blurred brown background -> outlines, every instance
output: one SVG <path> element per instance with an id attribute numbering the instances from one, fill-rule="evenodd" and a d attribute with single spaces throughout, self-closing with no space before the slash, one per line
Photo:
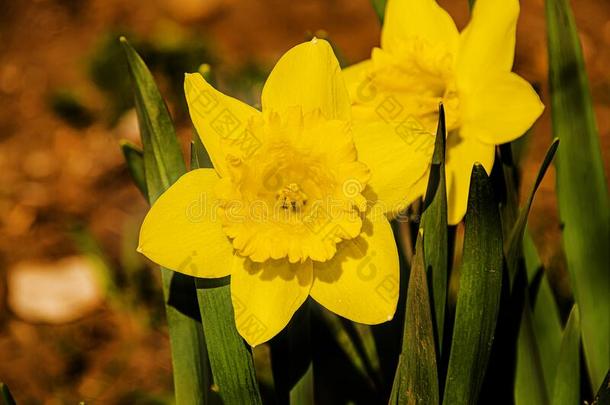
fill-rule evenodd
<path id="1" fill-rule="evenodd" d="M 171 108 L 186 152 L 190 129 L 181 92 L 183 72 L 196 70 L 200 63 L 210 62 L 223 90 L 255 104 L 262 79 L 284 51 L 322 29 L 340 50 L 340 57 L 348 64 L 367 58 L 379 39 L 379 24 L 368 0 L 311 0 L 290 2 L 279 0 L 156 0 L 147 2 L 108 0 L 0 0 L 0 381 L 7 382 L 20 404 L 125 403 L 164 403 L 171 395 L 171 369 L 157 271 L 134 252 L 139 224 L 146 210 L 145 202 L 131 182 L 119 148 L 120 138 L 138 143 L 138 130 L 118 37 L 125 34 L 151 67 Z M 610 4 L 607 0 L 581 0 L 573 3 L 587 62 L 608 178 L 610 142 Z M 569 297 L 569 286 L 564 277 L 557 210 L 554 192 L 554 174 L 551 169 L 539 191 L 529 220 L 533 237 L 559 297 Z M 523 0 L 519 27 L 515 69 L 539 88 L 546 106 L 546 50 L 543 0 Z M 530 137 L 523 163 L 523 188 L 528 191 L 551 137 L 548 109 Z M 466 0 L 441 1 L 462 28 L 468 17 Z"/>

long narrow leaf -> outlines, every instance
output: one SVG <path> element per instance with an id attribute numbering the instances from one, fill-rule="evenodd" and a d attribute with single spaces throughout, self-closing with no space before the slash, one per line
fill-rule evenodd
<path id="1" fill-rule="evenodd" d="M 140 57 L 124 38 L 121 38 L 134 88 L 136 109 L 144 150 L 144 167 L 148 197 L 151 204 L 186 171 L 182 155 L 169 113 L 151 74 Z M 198 310 L 194 278 L 162 268 L 162 279 L 165 305 L 170 337 L 176 403 L 181 404 L 203 404 L 208 390 L 205 381 L 206 358 L 202 327 L 198 315 Z"/>
<path id="2" fill-rule="evenodd" d="M 446 133 L 444 108 L 441 104 L 439 114 L 439 119 L 433 156 L 422 221 L 424 233 L 423 240 L 424 258 L 425 268 L 431 283 L 433 303 L 433 311 L 436 328 L 436 340 L 440 358 L 443 339 L 443 332 L 447 294 L 448 272 L 448 237 L 447 204 L 445 167 L 445 139 Z"/>
<path id="3" fill-rule="evenodd" d="M 558 308 L 546 274 L 543 274 L 533 308 L 533 329 L 539 351 L 543 372 L 549 395 L 553 393 L 555 376 L 557 367 L 557 361 L 560 350 L 562 335 L 561 321 Z"/>
<path id="4" fill-rule="evenodd" d="M 562 146 L 556 158 L 558 203 L 563 230 L 563 244 L 572 286 L 579 309 L 585 358 L 592 385 L 599 387 L 610 365 L 610 295 L 607 290 L 610 283 L 610 272 L 608 266 L 610 259 L 610 205 L 591 97 L 578 34 L 568 0 L 546 0 L 549 66 L 549 82 L 551 98 L 553 132 L 561 140 Z"/>
<path id="5" fill-rule="evenodd" d="M 532 205 L 535 194 L 544 177 L 549 166 L 552 161 L 559 144 L 559 140 L 555 139 L 549 147 L 539 170 L 535 181 L 529 194 L 526 202 L 520 210 L 518 217 L 511 231 L 509 239 L 506 244 L 506 256 L 507 266 L 511 283 L 517 271 L 519 260 L 522 259 L 523 241 L 525 231 L 527 223 L 527 219 Z"/>
<path id="6" fill-rule="evenodd" d="M 563 335 L 554 386 L 553 398 L 552 405 L 569 405 L 578 404 L 580 397 L 580 327 L 578 307 L 575 304 L 571 312 L 565 329 Z"/>
<path id="7" fill-rule="evenodd" d="M 562 325 L 557 304 L 546 274 L 543 271 L 531 312 L 532 329 L 546 386 L 546 392 L 550 396 L 553 392 L 553 386 L 555 378 L 562 336 Z M 543 270 L 541 262 L 531 236 L 526 230 L 523 241 L 523 250 L 525 266 L 529 282 L 531 283 L 539 272 Z M 520 374 L 531 371 L 517 368 L 517 381 L 521 378 Z M 518 345 L 525 344 L 527 340 L 519 340 Z M 518 367 L 524 363 L 518 361 Z M 520 352 L 523 353 L 523 348 L 519 348 Z"/>
<path id="8" fill-rule="evenodd" d="M 443 404 L 448 405 L 475 404 L 478 398 L 487 366 L 493 340 L 499 308 L 502 280 L 502 234 L 499 211 L 494 197 L 490 180 L 483 167 L 477 164 L 473 167 L 468 202 L 468 208 L 465 219 L 465 235 L 459 288 L 456 309 L 455 321 L 444 394 Z"/>
<path id="9" fill-rule="evenodd" d="M 433 325 L 430 301 L 423 259 L 424 254 L 423 237 L 420 229 L 416 244 L 416 251 L 411 269 L 407 294 L 406 313 L 403 338 L 401 358 L 392 390 L 392 404 L 411 404 L 434 405 L 439 403 L 439 388 Z"/>
<path id="10" fill-rule="evenodd" d="M 522 316 L 518 339 L 517 360 L 515 387 L 515 405 L 527 405 L 531 404 L 546 405 L 550 403 L 545 380 L 539 348 L 534 331 L 531 307 L 528 300 L 526 299 Z"/>

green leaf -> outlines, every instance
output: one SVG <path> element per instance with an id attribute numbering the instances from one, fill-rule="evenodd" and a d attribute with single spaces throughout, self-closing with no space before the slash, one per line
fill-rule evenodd
<path id="1" fill-rule="evenodd" d="M 519 212 L 519 200 L 518 187 L 519 171 L 514 161 L 513 152 L 513 142 L 507 144 L 503 144 L 496 148 L 496 161 L 492 170 L 492 179 L 496 182 L 496 187 L 503 191 L 500 203 L 500 212 L 502 221 L 503 239 L 505 243 L 510 239 L 510 234 L 517 220 Z"/>
<path id="2" fill-rule="evenodd" d="M 564 331 L 558 360 L 557 373 L 555 379 L 552 405 L 569 405 L 578 404 L 580 397 L 580 330 L 579 313 L 577 305 L 573 305 L 566 327 Z"/>
<path id="3" fill-rule="evenodd" d="M 416 251 L 411 269 L 407 293 L 406 311 L 403 335 L 402 350 L 392 390 L 392 404 L 412 404 L 433 405 L 439 403 L 439 389 L 433 326 L 429 295 L 423 258 L 424 254 L 422 231 L 420 230 L 416 244 Z"/>
<path id="4" fill-rule="evenodd" d="M 610 260 L 610 205 L 594 112 L 578 34 L 568 0 L 546 0 L 549 66 L 549 81 L 553 132 L 561 140 L 562 146 L 555 161 L 557 170 L 556 181 L 560 217 L 563 228 L 563 244 L 575 300 L 580 310 L 583 346 L 588 372 L 593 386 L 600 385 L 610 365 L 610 295 L 608 289 L 610 278 L 608 267 Z"/>
<path id="5" fill-rule="evenodd" d="M 610 405 L 610 370 L 609 370 L 595 397 L 595 399 L 592 405 Z"/>
<path id="6" fill-rule="evenodd" d="M 531 323 L 546 387 L 546 392 L 550 396 L 553 392 L 553 386 L 555 378 L 562 336 L 562 325 L 558 307 L 546 273 L 542 272 L 540 281 L 531 313 Z M 541 262 L 530 235 L 526 230 L 523 241 L 523 252 L 525 260 L 525 266 L 529 282 L 532 283 L 537 274 L 543 270 Z M 517 369 L 517 379 L 521 378 L 520 374 L 524 372 L 529 373 L 529 369 Z M 519 340 L 520 345 L 528 342 L 525 340 Z"/>
<path id="7" fill-rule="evenodd" d="M 542 268 L 542 263 L 539 257 L 538 252 L 531 235 L 527 227 L 524 233 L 523 242 L 523 252 L 522 250 L 527 275 L 528 283 L 530 283 Z"/>
<path id="8" fill-rule="evenodd" d="M 434 150 L 425 200 L 422 221 L 422 226 L 424 231 L 423 242 L 425 268 L 431 281 L 432 291 L 433 313 L 436 326 L 436 341 L 440 357 L 443 339 L 443 332 L 447 294 L 448 272 L 448 237 L 447 204 L 445 165 L 445 141 L 446 133 L 444 108 L 441 104 L 439 114 L 439 119 Z"/>
<path id="9" fill-rule="evenodd" d="M 134 88 L 136 108 L 143 146 L 147 188 L 149 192 L 150 203 L 152 203 L 183 174 L 187 171 L 178 140 L 167 108 L 150 72 L 143 61 L 136 52 L 129 44 L 125 38 L 120 38 L 126 56 Z"/>
<path id="10" fill-rule="evenodd" d="M 144 165 L 144 155 L 142 150 L 129 141 L 124 140 L 120 142 L 121 149 L 127 164 L 127 167 L 132 179 L 137 187 L 145 198 L 148 199 L 148 195 L 145 172 Z"/>
<path id="11" fill-rule="evenodd" d="M 254 365 L 251 353 L 235 326 L 235 315 L 231 300 L 229 277 L 219 279 L 197 279 L 197 293 L 207 345 L 209 349 L 209 358 L 215 385 L 225 405 L 262 404 L 256 379 Z M 242 313 L 238 313 L 242 322 L 247 322 L 250 318 Z M 257 324 L 252 324 L 252 328 L 256 328 Z M 246 310 L 242 308 L 236 310 L 241 311 Z"/>
<path id="12" fill-rule="evenodd" d="M 203 332 L 199 318 L 194 278 L 161 267 L 164 298 L 170 338 L 176 403 L 202 404 L 206 401 L 208 389 L 205 372 L 207 365 Z M 121 38 L 134 88 L 136 108 L 143 146 L 143 157 L 148 195 L 151 204 L 186 171 L 181 151 L 169 113 L 151 74 L 142 60 L 125 38 Z"/>
<path id="13" fill-rule="evenodd" d="M 493 193 L 491 182 L 483 167 L 477 164 L 473 167 L 468 202 L 468 208 L 465 218 L 465 231 L 459 290 L 457 299 L 455 321 L 444 394 L 443 404 L 448 405 L 473 404 L 477 402 L 490 354 L 499 308 L 503 269 L 502 234 L 499 211 Z"/>
<path id="14" fill-rule="evenodd" d="M 387 0 L 371 0 L 371 3 L 374 10 L 378 17 L 381 24 L 383 24 Z"/>
<path id="15" fill-rule="evenodd" d="M 515 405 L 527 405 L 532 404 L 547 405 L 550 403 L 545 380 L 539 348 L 534 331 L 531 307 L 526 297 L 523 310 L 517 343 L 517 358 L 515 388 Z"/>
<path id="16" fill-rule="evenodd" d="M 562 331 L 561 320 L 558 308 L 546 274 L 543 274 L 534 305 L 532 317 L 533 321 L 533 329 L 539 351 L 542 368 L 547 388 L 547 391 L 550 395 L 554 389 L 553 385 L 557 368 L 557 360 L 560 350 Z"/>
<path id="17" fill-rule="evenodd" d="M 372 380 L 367 370 L 366 364 L 366 360 L 350 332 L 347 328 L 345 323 L 335 314 L 322 308 L 320 311 L 321 316 L 337 344 L 349 360 L 355 371 L 372 384 Z"/>
<path id="18" fill-rule="evenodd" d="M 196 288 L 200 312 L 214 383 L 225 405 L 242 404 L 262 404 L 256 377 L 252 354 L 237 330 L 234 310 L 231 299 L 229 277 L 219 279 L 196 279 Z M 191 169 L 204 168 L 212 168 L 212 163 L 199 137 L 195 132 L 193 137 L 191 153 Z M 248 321 L 249 317 L 242 317 L 240 321 Z M 257 328 L 254 323 L 252 327 Z"/>
<path id="19" fill-rule="evenodd" d="M 0 383 L 0 401 L 2 405 L 16 405 L 16 403 L 8 387 L 8 386 L 1 382 Z"/>
<path id="20" fill-rule="evenodd" d="M 538 174 L 530 192 L 527 201 L 520 210 L 516 221 L 512 228 L 510 235 L 505 247 L 507 265 L 511 286 L 517 271 L 519 262 L 522 258 L 523 244 L 524 235 L 527 223 L 527 219 L 532 205 L 535 194 L 543 179 L 549 166 L 552 161 L 560 141 L 555 138 L 548 149 L 544 159 L 539 169 Z"/>

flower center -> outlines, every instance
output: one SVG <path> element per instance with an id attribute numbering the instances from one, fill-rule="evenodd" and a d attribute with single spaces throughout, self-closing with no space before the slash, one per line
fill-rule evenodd
<path id="1" fill-rule="evenodd" d="M 427 132 L 435 133 L 438 119 L 438 107 L 441 102 L 445 105 L 447 130 L 450 131 L 459 127 L 459 112 L 460 100 L 455 81 L 453 62 L 455 57 L 442 46 L 438 45 L 434 46 L 420 38 L 413 38 L 402 43 L 391 53 L 381 49 L 375 49 L 373 53 L 373 69 L 369 74 L 372 83 L 385 97 L 391 97 L 395 105 L 392 111 L 400 111 L 404 118 L 416 118 Z M 378 113 L 385 110 L 381 108 Z"/>
<path id="2" fill-rule="evenodd" d="M 281 190 L 277 192 L 277 200 L 281 203 L 281 208 L 287 210 L 291 210 L 294 212 L 300 211 L 307 203 L 307 196 L 301 189 L 298 184 L 294 183 L 290 183 L 285 187 Z"/>
<path id="3" fill-rule="evenodd" d="M 369 177 L 368 168 L 358 160 L 349 125 L 345 122 L 326 120 L 318 114 L 303 115 L 298 109 L 298 114 L 293 113 L 281 118 L 273 115 L 266 117 L 262 123 L 250 124 L 250 135 L 259 140 L 260 146 L 254 154 L 238 156 L 227 155 L 230 176 L 221 179 L 217 192 L 220 202 L 219 211 L 224 231 L 232 240 L 234 248 L 242 255 L 256 262 L 287 257 L 292 262 L 308 260 L 325 261 L 332 258 L 340 241 L 358 236 L 362 225 L 361 212 L 367 207 L 360 191 L 346 194 L 344 185 L 349 181 L 357 181 L 364 189 Z"/>

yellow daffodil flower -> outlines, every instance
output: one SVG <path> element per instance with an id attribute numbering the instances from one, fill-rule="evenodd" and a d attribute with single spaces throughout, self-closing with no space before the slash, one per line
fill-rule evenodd
<path id="1" fill-rule="evenodd" d="M 408 133 L 398 134 L 387 124 L 378 122 L 356 125 L 352 122 L 350 98 L 337 60 L 327 41 L 315 39 L 291 49 L 277 62 L 262 91 L 262 112 L 217 91 L 198 74 L 186 75 L 185 90 L 192 120 L 211 158 L 215 169 L 198 169 L 185 174 L 160 197 L 151 208 L 141 228 L 139 250 L 161 266 L 198 277 L 213 278 L 231 276 L 231 292 L 237 328 L 242 336 L 253 346 L 269 340 L 284 328 L 294 313 L 309 296 L 331 311 L 357 322 L 375 324 L 391 320 L 397 304 L 399 269 L 397 251 L 391 228 L 385 214 L 398 212 L 406 206 L 405 196 L 413 184 L 409 179 L 424 176 L 431 151 L 417 149 L 404 140 Z"/>
<path id="2" fill-rule="evenodd" d="M 446 169 L 448 200 L 448 220 L 453 225 L 462 220 L 466 210 L 471 170 L 474 162 L 480 162 L 489 173 L 493 165 L 495 145 L 511 141 L 522 135 L 542 113 L 544 107 L 535 91 L 524 79 L 512 72 L 519 7 L 519 0 L 477 0 L 471 19 L 466 28 L 460 33 L 451 17 L 433 0 L 388 0 L 380 48 L 375 48 L 370 59 L 348 68 L 344 72 L 354 107 L 354 118 L 398 123 L 407 120 L 417 122 L 422 128 L 421 134 L 435 131 L 439 102 L 445 105 L 448 132 Z M 408 194 L 414 199 L 426 192 L 427 176 L 423 176 Z"/>

